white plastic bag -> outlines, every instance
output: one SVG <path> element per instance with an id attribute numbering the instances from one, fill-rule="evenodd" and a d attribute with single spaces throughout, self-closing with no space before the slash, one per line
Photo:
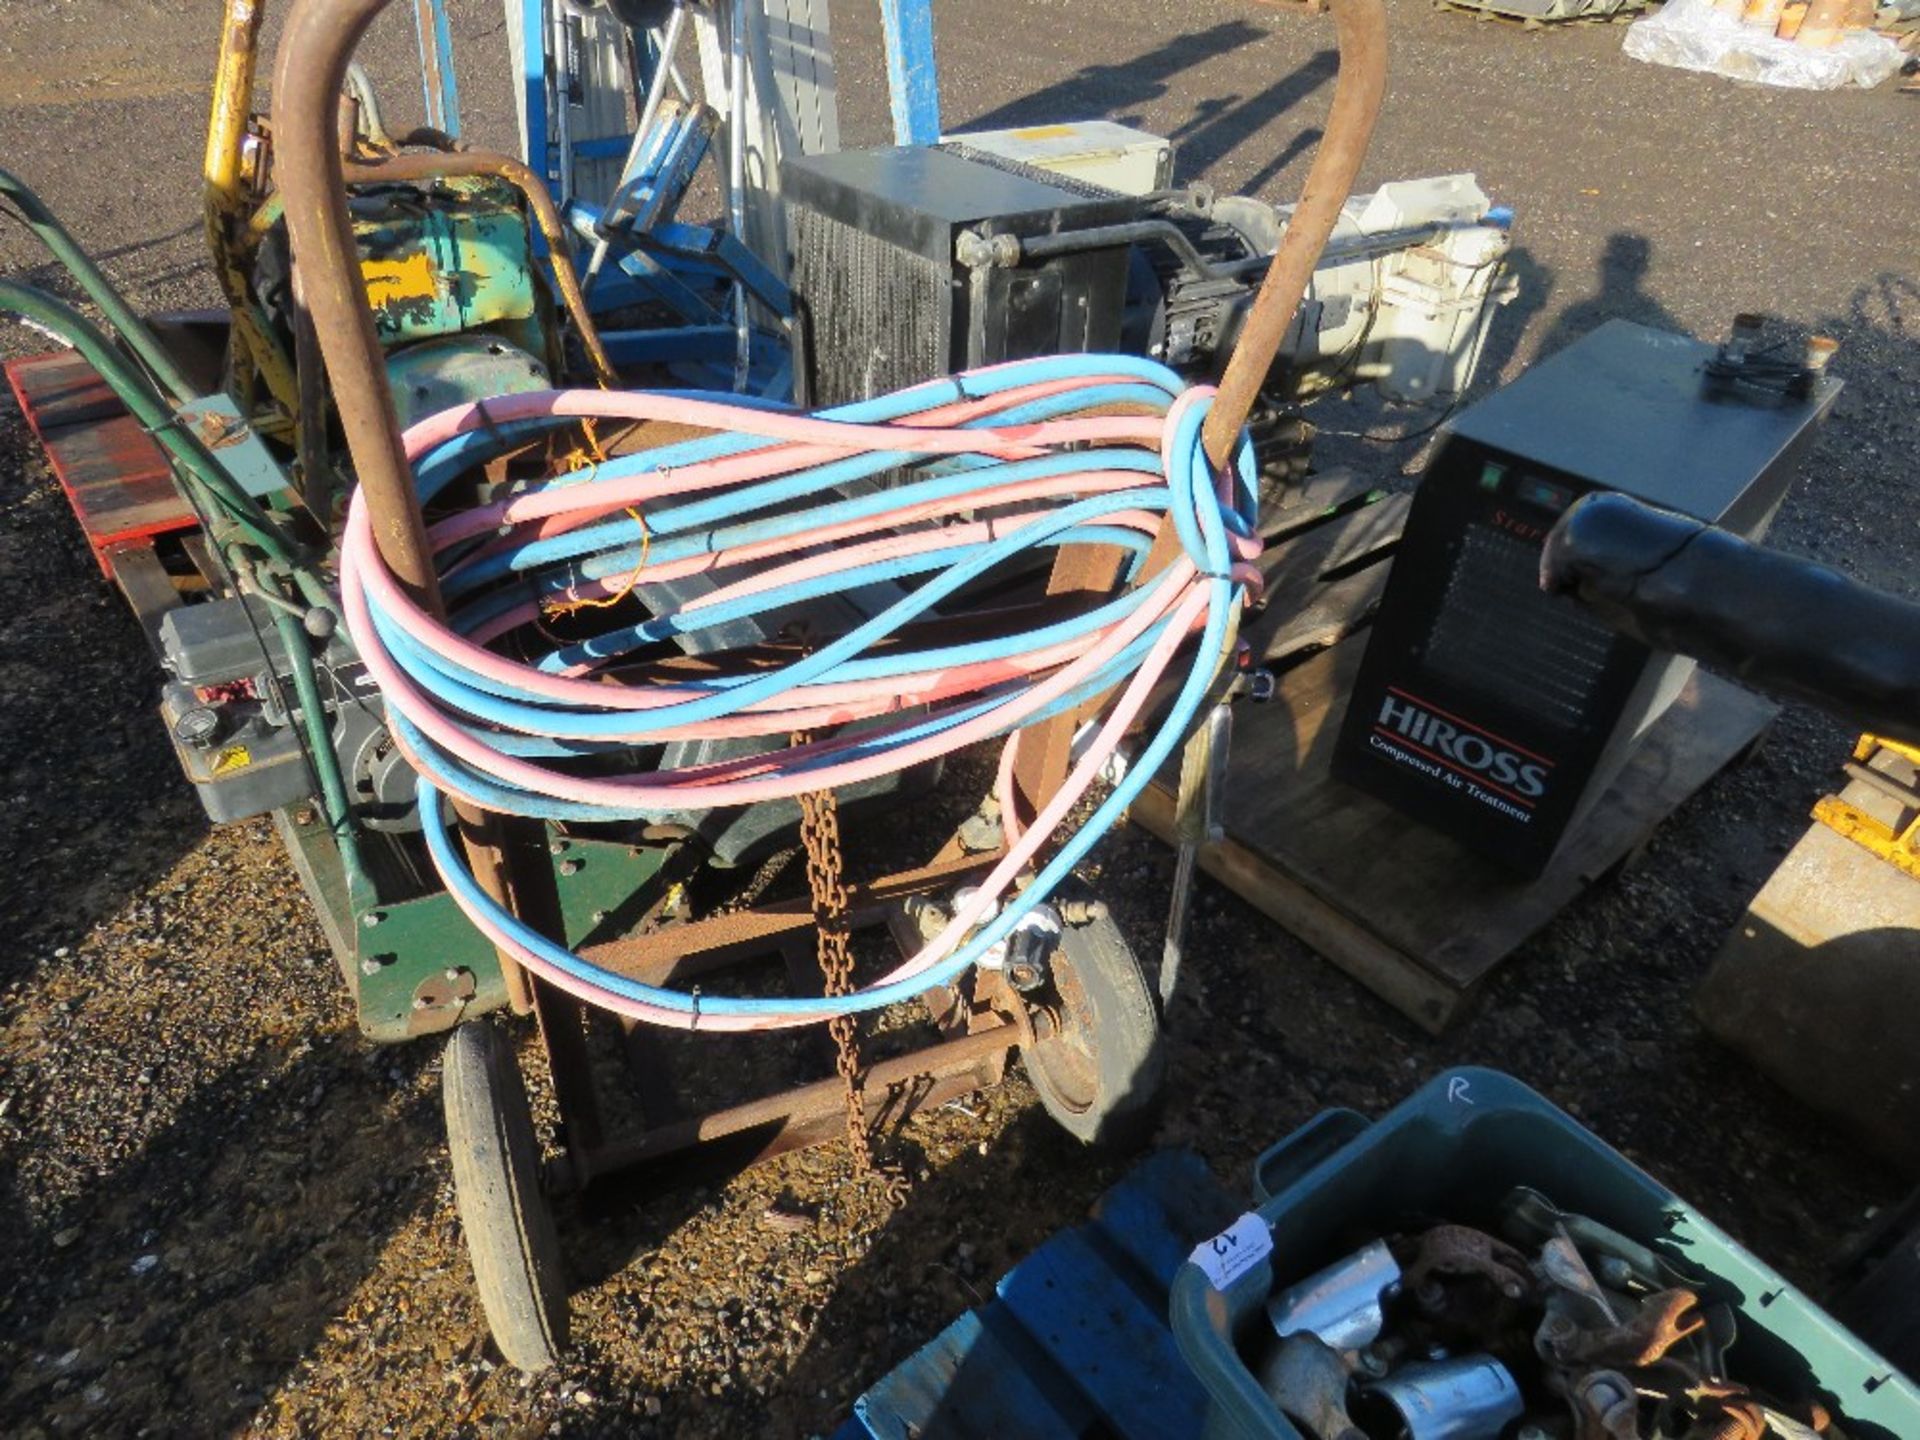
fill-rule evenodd
<path id="1" fill-rule="evenodd" d="M 1637 59 L 1759 83 L 1792 88 L 1830 90 L 1855 85 L 1870 89 L 1898 72 L 1903 58 L 1897 45 L 1882 36 L 1862 31 L 1845 35 L 1829 48 L 1815 48 L 1784 40 L 1716 9 L 1712 0 L 1670 0 L 1660 12 L 1630 24 L 1624 43 L 1625 53 Z"/>

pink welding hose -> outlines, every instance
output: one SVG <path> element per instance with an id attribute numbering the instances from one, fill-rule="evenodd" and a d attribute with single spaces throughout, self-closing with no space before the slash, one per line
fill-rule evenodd
<path id="1" fill-rule="evenodd" d="M 916 954 L 876 982 L 875 987 L 912 981 L 954 950 L 960 940 L 998 906 L 1015 878 L 1032 862 L 1049 834 L 1066 819 L 1097 777 L 1104 762 L 1136 718 L 1179 642 L 1161 646 L 1154 662 L 1142 667 L 1103 724 L 1099 737 L 1028 830 L 953 914 L 947 925 Z M 823 1020 L 820 1014 L 775 1012 L 743 1016 L 718 1013 L 712 1008 L 690 1013 L 636 1001 L 556 965 L 526 945 L 491 914 L 469 910 L 469 916 L 486 936 L 538 976 L 563 988 L 588 1003 L 642 1022 L 677 1028 L 733 1033 L 790 1028 Z M 1195 614 L 1205 606 L 1204 596 L 1190 596 L 1185 607 Z M 1010 798 L 1002 794 L 1003 815 Z"/>
<path id="2" fill-rule="evenodd" d="M 486 612 L 442 622 L 421 609 L 382 563 L 364 504 L 356 494 L 343 538 L 341 576 L 346 625 L 387 704 L 397 743 L 432 790 L 479 806 L 555 816 L 740 806 L 873 780 L 997 736 L 1008 736 L 998 784 L 1010 850 L 939 935 L 844 1007 L 876 1008 L 978 949 L 1009 907 L 1031 908 L 1039 894 L 1009 897 L 1015 879 L 1040 859 L 1196 631 L 1211 637 L 1193 664 L 1211 674 L 1243 597 L 1260 583 L 1249 526 L 1220 523 L 1234 511 L 1233 479 L 1205 475 L 1197 437 L 1210 391 L 1179 391 L 1166 371 L 1114 359 L 1023 363 L 966 379 L 991 391 L 956 401 L 952 381 L 891 397 L 902 413 L 887 423 L 858 423 L 669 395 L 587 391 L 505 396 L 430 416 L 405 433 L 406 454 L 417 466 L 460 435 L 513 422 L 566 416 L 654 422 L 753 439 L 677 465 L 650 463 L 645 451 L 441 517 L 427 532 L 442 577 L 585 538 L 649 511 L 793 481 L 860 456 L 889 456 L 918 476 L 963 461 L 978 483 L 932 488 L 891 508 L 794 521 L 794 503 L 746 513 L 729 543 L 677 541 L 657 562 L 554 582 L 566 608 L 632 596 L 652 612 L 650 586 L 699 574 L 715 586 L 667 615 L 671 630 L 829 590 L 847 575 L 965 576 L 1015 551 L 1133 536 L 1141 553 L 1173 512 L 1185 537 L 1219 534 L 1210 561 L 1193 540 L 1165 571 L 1138 580 L 1078 633 L 1020 636 L 932 653 L 850 638 L 780 672 L 737 671 L 732 692 L 712 678 L 623 686 L 610 673 L 631 647 L 611 640 L 555 653 L 544 665 L 517 659 L 555 599 L 511 578 Z M 780 1028 L 829 1018 L 821 1002 L 701 1000 L 641 986 L 543 942 L 474 888 L 424 815 L 436 865 L 475 926 L 529 970 L 593 1004 L 649 1023 L 725 1031 Z M 1010 759 L 1020 726 L 1118 682 L 1121 687 L 1098 732 L 1059 790 L 1026 827 L 1015 812 Z M 572 764 L 578 750 L 743 737 L 771 742 L 754 754 L 674 769 L 613 775 Z M 1164 415 L 1098 403 L 1117 386 L 1139 385 L 1143 370 L 1167 390 Z M 904 600 L 874 625 L 882 640 L 921 612 Z M 793 732 L 831 732 L 858 720 L 869 725 L 789 746 Z M 995 425 L 996 417 L 1021 409 L 1047 417 Z M 1074 834 L 1065 848 L 1080 854 L 1091 840 Z"/>

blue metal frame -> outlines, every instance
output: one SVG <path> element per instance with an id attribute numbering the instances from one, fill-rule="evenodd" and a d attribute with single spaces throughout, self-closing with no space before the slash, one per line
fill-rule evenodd
<path id="1" fill-rule="evenodd" d="M 940 140 L 940 110 L 931 0 L 880 0 L 890 101 L 896 144 L 931 145 Z M 521 13 L 528 162 L 545 176 L 558 204 L 571 198 L 559 193 L 562 167 L 553 153 L 549 109 L 553 93 L 546 65 L 547 11 L 550 0 L 521 0 Z M 625 153 L 630 138 L 582 142 L 575 148 L 578 158 L 604 158 Z M 645 74 L 638 78 L 643 86 L 651 82 L 650 68 L 659 60 L 650 43 L 636 48 Z M 420 0 L 439 11 L 444 26 L 443 0 Z"/>
<path id="2" fill-rule="evenodd" d="M 561 179 L 551 147 L 549 132 L 549 81 L 546 68 L 547 21 L 545 0 L 521 0 L 524 111 L 526 123 L 526 163 L 544 177 L 557 205 L 567 198 L 559 192 Z"/>
<path id="3" fill-rule="evenodd" d="M 891 109 L 896 144 L 902 146 L 936 145 L 941 139 L 937 66 L 935 55 L 931 0 L 880 0 Z"/>
<path id="4" fill-rule="evenodd" d="M 739 281 L 756 301 L 783 317 L 793 314 L 791 294 L 787 286 L 745 245 L 725 230 L 664 220 L 645 231 L 634 231 L 632 238 L 637 247 L 650 251 L 674 268 Z"/>
<path id="5" fill-rule="evenodd" d="M 420 52 L 427 125 L 457 140 L 461 132 L 460 108 L 449 22 L 444 0 L 415 0 L 416 33 Z"/>
<path id="6" fill-rule="evenodd" d="M 712 112 L 683 109 L 675 101 L 672 111 L 664 108 L 631 172 L 625 175 L 598 223 L 616 230 L 644 230 L 675 217 L 681 200 L 709 149 L 714 126 Z"/>
<path id="7" fill-rule="evenodd" d="M 764 308 L 785 322 L 794 313 L 788 288 L 740 242 L 724 230 L 679 223 L 674 212 L 706 148 L 705 137 L 691 137 L 686 116 L 661 115 L 659 139 L 645 144 L 605 214 L 564 194 L 570 160 L 627 154 L 632 137 L 581 142 L 570 158 L 556 154 L 551 106 L 558 102 L 548 54 L 550 0 L 520 0 L 528 164 L 540 173 L 586 251 L 603 239 L 614 240 L 613 262 L 591 290 L 590 306 L 597 315 L 645 301 L 661 305 L 682 323 L 657 329 L 616 331 L 603 335 L 616 364 L 669 363 L 679 372 L 722 375 L 727 369 L 719 337 L 730 332 L 730 289 L 736 281 Z M 941 138 L 931 0 L 880 0 L 896 144 L 933 145 Z M 782 334 L 753 332 L 754 390 L 782 397 L 790 393 L 792 362 Z M 636 46 L 644 89 L 662 60 L 650 43 Z M 437 15 L 436 32 L 444 36 L 444 0 L 418 0 Z M 451 86 L 451 57 L 440 68 Z"/>

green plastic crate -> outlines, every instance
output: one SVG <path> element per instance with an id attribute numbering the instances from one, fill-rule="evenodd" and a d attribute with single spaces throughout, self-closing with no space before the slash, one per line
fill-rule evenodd
<path id="1" fill-rule="evenodd" d="M 1920 1440 L 1920 1389 L 1689 1205 L 1529 1088 L 1499 1071 L 1465 1067 L 1442 1073 L 1376 1123 L 1351 1110 L 1328 1110 L 1263 1155 L 1254 1167 L 1259 1216 L 1272 1228 L 1273 1254 L 1219 1292 L 1193 1263 L 1182 1266 L 1171 1287 L 1171 1319 L 1179 1350 L 1212 1399 L 1206 1440 L 1300 1440 L 1299 1432 L 1277 1411 L 1243 1361 L 1237 1341 L 1255 1338 L 1276 1273 L 1288 1284 L 1336 1261 L 1367 1240 L 1434 1216 L 1485 1222 L 1514 1185 L 1538 1188 L 1563 1209 L 1586 1214 L 1713 1277 L 1709 1296 L 1734 1305 L 1740 1332 L 1730 1358 L 1739 1378 L 1789 1399 L 1816 1392 L 1855 1440 Z"/>

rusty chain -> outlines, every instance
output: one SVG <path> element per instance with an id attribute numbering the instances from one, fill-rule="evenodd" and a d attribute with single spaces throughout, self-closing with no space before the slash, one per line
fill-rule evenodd
<path id="1" fill-rule="evenodd" d="M 817 939 L 817 956 L 826 997 L 848 995 L 855 989 L 848 902 L 837 798 L 829 788 L 800 796 L 801 836 Z M 836 1067 L 845 1088 L 847 1142 L 857 1178 L 878 1174 L 885 1180 L 888 1200 L 896 1209 L 906 1204 L 908 1184 L 905 1172 L 897 1167 L 877 1167 L 874 1161 L 865 1118 L 864 1076 L 860 1058 L 858 1021 L 852 1013 L 833 1017 L 827 1024 L 836 1049 Z M 795 626 L 792 636 L 804 653 L 812 651 L 814 638 L 807 625 Z M 803 746 L 812 738 L 808 732 L 796 732 L 789 739 L 793 747 Z"/>
<path id="2" fill-rule="evenodd" d="M 801 796 L 801 833 L 817 937 L 817 956 L 828 998 L 850 994 L 854 987 L 853 964 L 847 915 L 848 907 L 836 796 L 826 789 Z M 836 1048 L 836 1066 L 845 1086 L 847 1137 L 857 1175 L 867 1175 L 874 1167 L 865 1121 L 864 1091 L 856 1023 L 852 1015 L 839 1015 L 827 1023 Z"/>
<path id="3" fill-rule="evenodd" d="M 817 954 L 827 997 L 847 995 L 855 989 L 848 902 L 836 796 L 829 789 L 802 795 L 800 828 L 817 937 Z M 827 1026 L 836 1048 L 836 1067 L 845 1088 L 847 1141 L 857 1177 L 876 1175 L 884 1180 L 888 1201 L 897 1209 L 907 1201 L 908 1181 L 902 1168 L 875 1164 L 866 1124 L 864 1078 L 861 1061 L 857 1018 L 850 1013 L 832 1018 Z M 805 735 L 795 735 L 793 744 L 804 743 Z"/>

